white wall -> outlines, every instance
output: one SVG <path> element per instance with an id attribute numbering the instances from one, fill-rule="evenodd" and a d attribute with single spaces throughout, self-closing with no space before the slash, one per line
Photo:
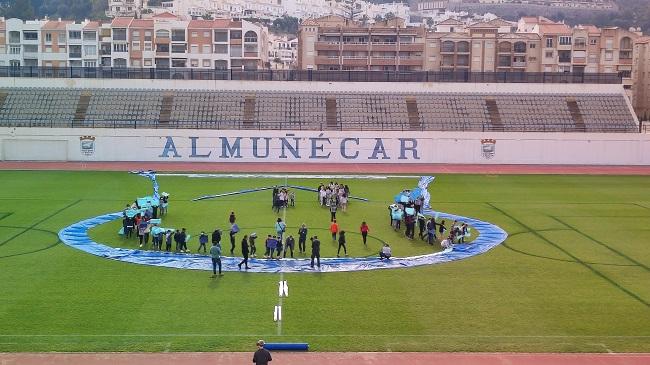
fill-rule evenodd
<path id="1" fill-rule="evenodd" d="M 37 160 L 66 159 L 70 161 L 149 161 L 254 162 L 418 163 L 501 164 L 580 164 L 603 165 L 650 165 L 650 134 L 523 133 L 469 132 L 373 132 L 331 132 L 301 131 L 293 133 L 274 131 L 258 131 L 102 129 L 0 128 L 0 160 Z M 489 159 L 483 148 L 492 145 L 484 139 L 494 140 L 494 154 Z M 81 136 L 95 137 L 85 142 L 86 150 L 82 153 Z M 257 150 L 253 150 L 253 141 L 258 141 Z M 265 149 L 267 140 L 269 145 L 268 156 Z M 239 140 L 239 148 L 234 147 Z M 295 154 L 290 148 L 296 148 Z"/>

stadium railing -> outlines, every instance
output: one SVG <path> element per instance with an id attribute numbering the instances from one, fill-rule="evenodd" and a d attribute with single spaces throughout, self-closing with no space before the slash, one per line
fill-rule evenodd
<path id="1" fill-rule="evenodd" d="M 393 131 L 416 132 L 435 131 L 526 132 L 564 132 L 617 133 L 637 133 L 641 132 L 650 133 L 650 127 L 644 125 L 642 129 L 635 125 L 614 123 L 605 126 L 587 125 L 584 130 L 577 129 L 575 125 L 563 124 L 538 124 L 522 123 L 499 126 L 485 123 L 480 126 L 468 124 L 449 122 L 449 128 L 429 128 L 425 125 L 414 126 L 407 123 L 399 124 L 390 124 L 378 122 L 371 124 L 353 124 L 329 126 L 324 123 L 301 123 L 282 121 L 243 121 L 207 120 L 201 121 L 145 122 L 122 120 L 94 120 L 79 122 L 64 122 L 24 119 L 0 120 L 0 127 L 34 127 L 57 128 L 108 128 L 117 129 L 121 128 L 130 129 L 203 129 L 226 130 L 246 130 L 329 131 Z"/>
<path id="2" fill-rule="evenodd" d="M 232 69 L 228 70 L 183 68 L 171 68 L 167 69 L 151 68 L 82 67 L 68 67 L 0 66 L 0 77 L 45 78 L 79 78 L 102 79 L 166 79 L 189 80 L 237 80 L 260 81 L 316 81 L 339 82 L 444 82 L 467 83 L 567 83 L 590 84 L 620 84 L 623 78 L 617 73 L 601 73 L 495 72 L 441 71 L 336 71 L 314 70 L 250 70 Z"/>

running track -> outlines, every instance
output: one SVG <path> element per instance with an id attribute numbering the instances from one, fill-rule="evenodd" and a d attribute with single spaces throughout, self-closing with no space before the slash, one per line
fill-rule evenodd
<path id="1" fill-rule="evenodd" d="M 575 165 L 487 165 L 423 164 L 344 164 L 322 163 L 210 163 L 192 162 L 0 162 L 0 170 L 84 170 L 117 171 L 142 170 L 197 172 L 245 172 L 249 173 L 272 172 L 337 173 L 348 173 L 423 174 L 433 173 L 438 174 L 450 173 L 459 174 L 574 174 L 597 175 L 650 175 L 650 166 L 597 166 Z"/>
<path id="2" fill-rule="evenodd" d="M 277 353 L 272 353 L 273 360 L 270 365 L 441 365 L 611 365 L 646 365 L 650 363 L 650 354 L 550 354 L 494 353 L 372 353 Z M 252 364 L 252 350 L 251 353 L 88 353 L 44 353 L 0 354 L 0 364 L 5 365 L 172 365 L 213 365 Z"/>
<path id="3" fill-rule="evenodd" d="M 460 165 L 438 164 L 355 164 L 351 165 L 335 164 L 267 163 L 236 163 L 120 162 L 0 162 L 0 170 L 83 170 L 114 171 L 143 170 L 199 172 L 237 172 L 258 173 L 262 172 L 367 173 L 418 174 L 430 173 L 483 174 L 574 174 L 597 175 L 650 175 L 650 166 L 594 166 L 572 165 Z M 467 365 L 650 365 L 650 354 L 555 354 L 499 353 L 342 353 L 328 352 L 324 353 L 274 353 L 274 365 L 295 365 L 316 364 L 339 365 L 441 365 L 446 364 Z M 250 364 L 252 359 L 252 353 L 37 353 L 20 353 L 14 354 L 0 353 L 0 365 L 177 365 Z"/>

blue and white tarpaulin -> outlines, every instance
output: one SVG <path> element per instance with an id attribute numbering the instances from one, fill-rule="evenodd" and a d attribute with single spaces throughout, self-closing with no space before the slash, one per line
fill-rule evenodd
<path id="1" fill-rule="evenodd" d="M 462 221 L 472 227 L 478 236 L 473 242 L 466 244 L 457 244 L 440 252 L 408 257 L 394 257 L 388 260 L 381 260 L 377 257 L 355 258 L 321 258 L 321 269 L 311 269 L 309 259 L 284 259 L 280 260 L 249 258 L 249 272 L 276 273 L 280 272 L 291 273 L 320 271 L 321 272 L 340 272 L 384 269 L 405 268 L 444 263 L 464 259 L 484 253 L 502 243 L 507 237 L 507 233 L 496 225 L 476 219 L 442 212 L 435 212 L 429 208 L 429 195 L 425 188 L 434 178 L 424 176 L 420 181 L 419 186 L 425 199 L 425 204 L 422 211 L 426 216 L 436 216 L 442 219 Z M 88 229 L 122 218 L 122 211 L 102 215 L 75 223 L 59 231 L 59 237 L 63 243 L 69 246 L 97 256 L 125 262 L 162 267 L 210 271 L 212 266 L 210 257 L 206 255 L 174 253 L 117 248 L 94 242 L 88 235 Z M 240 271 L 237 265 L 242 258 L 223 256 L 222 261 L 223 271 Z M 399 245 L 393 245 L 393 253 L 399 253 Z"/>

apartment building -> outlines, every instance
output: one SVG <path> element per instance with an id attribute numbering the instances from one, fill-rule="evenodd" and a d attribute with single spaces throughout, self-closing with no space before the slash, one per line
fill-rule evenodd
<path id="1" fill-rule="evenodd" d="M 295 65 L 297 58 L 297 54 L 298 42 L 297 38 L 282 36 L 274 36 L 269 41 L 269 60 L 272 69 L 290 69 Z"/>
<path id="2" fill-rule="evenodd" d="M 542 44 L 542 59 L 540 72 L 617 73 L 622 76 L 624 88 L 631 91 L 632 83 L 632 70 L 634 46 L 634 41 L 643 35 L 639 30 L 628 30 L 617 27 L 599 28 L 589 25 L 570 27 L 562 23 L 557 23 L 543 17 L 522 17 L 518 23 L 518 31 L 525 31 L 538 34 L 541 38 Z"/>
<path id="3" fill-rule="evenodd" d="M 539 70 L 540 56 L 540 37 L 533 33 L 513 33 L 514 24 L 497 18 L 493 20 L 466 25 L 456 20 L 450 19 L 437 24 L 436 31 L 428 32 L 426 36 L 425 69 L 434 71 L 503 72 L 507 71 L 520 72 L 535 72 Z"/>
<path id="4" fill-rule="evenodd" d="M 140 16 L 143 6 L 143 0 L 105 0 L 108 1 L 108 8 L 106 11 L 106 15 L 110 17 L 129 16 Z"/>
<path id="5" fill-rule="evenodd" d="M 303 69 L 326 70 L 385 70 L 418 71 L 423 70 L 425 31 L 423 27 L 406 27 L 403 19 L 398 18 L 369 25 L 365 25 L 336 15 L 331 15 L 315 19 L 310 19 L 303 22 L 299 30 L 298 43 L 298 68 Z"/>
<path id="6" fill-rule="evenodd" d="M 265 27 L 243 20 L 224 19 L 206 20 L 182 20 L 168 13 L 164 13 L 148 19 L 138 19 L 131 17 L 118 17 L 109 22 L 86 21 L 79 23 L 61 20 L 37 20 L 24 22 L 18 19 L 0 20 L 0 66 L 88 67 L 92 67 L 179 68 L 236 69 L 254 70 L 268 67 L 268 31 Z"/>
<path id="7" fill-rule="evenodd" d="M 632 74 L 633 82 L 632 88 L 633 92 L 633 97 L 632 101 L 635 111 L 640 118 L 646 121 L 650 120 L 650 37 L 639 37 L 634 44 L 633 75 Z"/>

